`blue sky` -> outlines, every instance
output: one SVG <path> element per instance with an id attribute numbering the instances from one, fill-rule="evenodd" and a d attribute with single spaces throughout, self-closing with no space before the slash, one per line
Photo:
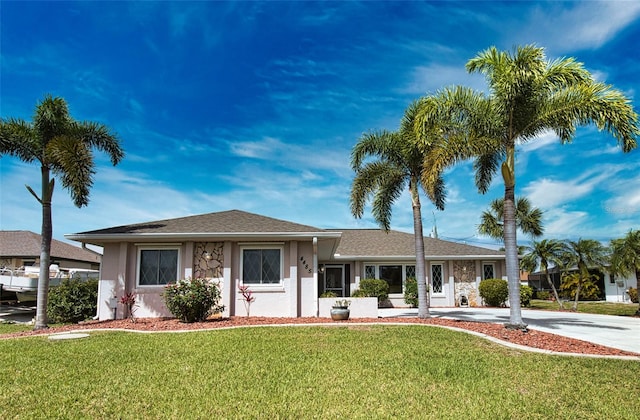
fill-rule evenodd
<path id="1" fill-rule="evenodd" d="M 545 47 L 549 58 L 575 56 L 598 78 L 625 92 L 640 110 L 637 94 L 640 69 L 640 2 L 275 2 L 4 2 L 0 4 L 1 34 L 0 115 L 30 120 L 36 103 L 47 93 L 67 99 L 74 119 L 100 121 L 116 131 L 127 154 L 122 163 L 112 168 L 103 155 L 96 154 L 97 172 L 88 208 L 75 209 L 66 191 L 59 187 L 54 194 L 54 237 L 111 226 L 233 209 L 239 209 L 323 228 L 375 227 L 369 211 L 358 221 L 350 214 L 348 200 L 353 173 L 349 165 L 350 150 L 365 131 L 397 128 L 406 106 L 413 100 L 455 83 L 485 90 L 484 78 L 464 72 L 465 62 L 491 45 L 507 50 L 518 44 L 533 43 Z M 561 146 L 551 133 L 519 148 L 517 158 L 517 195 L 527 195 L 543 212 L 547 238 L 593 238 L 605 241 L 638 227 L 640 219 L 640 151 L 623 154 L 612 138 L 588 127 L 580 130 L 573 144 Z M 439 237 L 479 245 L 492 243 L 476 233 L 480 215 L 490 201 L 504 195 L 500 176 L 484 196 L 474 188 L 471 164 L 462 164 L 447 172 L 448 203 L 444 212 L 437 211 L 424 197 L 422 210 L 426 234 L 436 219 Z M 0 229 L 40 230 L 40 207 L 23 185 L 39 188 L 39 168 L 4 156 L 0 160 Z M 393 214 L 392 228 L 412 232 L 411 204 L 407 194 L 398 201 Z"/>

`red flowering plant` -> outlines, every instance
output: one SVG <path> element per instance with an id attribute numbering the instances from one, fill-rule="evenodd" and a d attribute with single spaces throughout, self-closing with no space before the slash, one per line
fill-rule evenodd
<path id="1" fill-rule="evenodd" d="M 137 308 L 135 307 L 136 299 L 135 301 L 135 296 L 133 292 L 130 292 L 123 295 L 120 300 L 120 303 L 124 305 L 127 309 L 127 313 L 129 318 L 131 322 L 135 322 L 135 320 L 134 313 Z"/>
<path id="2" fill-rule="evenodd" d="M 245 307 L 247 315 L 247 318 L 250 314 L 250 307 L 251 303 L 255 301 L 255 297 L 252 294 L 252 292 L 247 285 L 238 285 L 239 292 L 241 293 L 243 302 L 244 302 Z"/>

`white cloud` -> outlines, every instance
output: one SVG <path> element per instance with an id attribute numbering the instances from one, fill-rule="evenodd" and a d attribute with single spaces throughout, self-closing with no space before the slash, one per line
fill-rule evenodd
<path id="1" fill-rule="evenodd" d="M 640 2 L 634 1 L 584 1 L 575 3 L 557 2 L 544 2 L 539 4 L 531 15 L 528 24 L 516 37 L 517 41 L 528 43 L 534 41 L 546 47 L 555 54 L 584 49 L 598 49 L 614 38 L 617 34 L 640 16 Z"/>

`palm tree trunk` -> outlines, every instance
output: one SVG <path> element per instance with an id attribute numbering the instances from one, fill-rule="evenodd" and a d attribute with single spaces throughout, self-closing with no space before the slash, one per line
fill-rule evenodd
<path id="1" fill-rule="evenodd" d="M 576 312 L 577 310 L 579 298 L 580 293 L 582 284 L 582 280 L 580 277 L 578 280 L 574 302 L 572 307 L 572 311 Z"/>
<path id="2" fill-rule="evenodd" d="M 545 268 L 545 272 L 547 281 L 550 286 L 551 286 L 554 296 L 554 297 L 559 305 L 559 309 L 564 309 L 564 307 L 561 301 L 558 293 L 548 271 L 549 270 Z"/>
<path id="3" fill-rule="evenodd" d="M 508 281 L 510 313 L 510 320 L 505 326 L 510 329 L 525 329 L 527 325 L 523 322 L 521 314 L 520 295 L 520 284 L 516 230 L 514 185 L 509 185 L 505 182 L 504 218 L 504 239 L 506 258 L 506 268 Z"/>
<path id="4" fill-rule="evenodd" d="M 426 280 L 424 241 L 422 220 L 421 217 L 421 207 L 417 185 L 417 180 L 410 180 L 410 186 L 413 214 L 416 260 L 416 277 L 418 292 L 418 318 L 425 319 L 430 318 L 429 307 L 429 297 Z"/>
<path id="5" fill-rule="evenodd" d="M 53 184 L 49 178 L 50 172 L 48 167 L 44 166 L 41 168 L 42 182 L 42 194 L 41 198 L 42 212 L 41 245 L 39 279 L 38 283 L 37 296 L 36 317 L 34 330 L 36 330 L 48 328 L 47 309 L 50 272 L 50 253 L 52 237 L 52 224 L 51 201 L 53 190 Z"/>

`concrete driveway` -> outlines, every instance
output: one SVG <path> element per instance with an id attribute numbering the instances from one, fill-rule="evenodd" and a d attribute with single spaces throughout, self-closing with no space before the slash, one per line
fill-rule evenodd
<path id="1" fill-rule="evenodd" d="M 36 310 L 35 304 L 33 305 L 18 304 L 12 305 L 0 304 L 0 322 L 5 322 L 28 323 L 32 321 L 35 316 Z"/>
<path id="2" fill-rule="evenodd" d="M 640 318 L 565 312 L 533 310 L 522 308 L 522 315 L 524 322 L 528 324 L 529 328 L 590 342 L 618 349 L 640 353 Z M 430 308 L 431 316 L 481 322 L 504 323 L 509 322 L 509 308 Z M 379 317 L 410 317 L 417 316 L 417 309 L 405 308 L 379 309 Z"/>

